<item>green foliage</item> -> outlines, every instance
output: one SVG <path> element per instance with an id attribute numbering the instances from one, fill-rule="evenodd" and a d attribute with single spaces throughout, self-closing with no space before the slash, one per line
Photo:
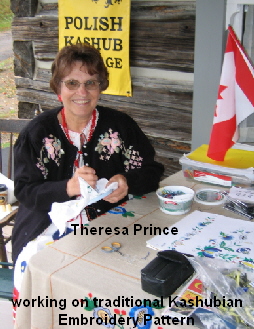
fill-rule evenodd
<path id="1" fill-rule="evenodd" d="M 0 9 L 0 31 L 10 30 L 12 21 L 13 15 L 13 14 L 10 8 L 10 0 L 1 0 Z"/>

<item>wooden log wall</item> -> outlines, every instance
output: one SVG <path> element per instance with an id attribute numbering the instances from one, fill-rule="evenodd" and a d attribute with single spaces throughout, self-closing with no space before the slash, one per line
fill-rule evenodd
<path id="1" fill-rule="evenodd" d="M 191 133 L 193 84 L 191 82 L 139 76 L 132 78 L 133 90 L 133 97 L 102 95 L 100 104 L 114 108 L 127 113 L 135 119 L 151 141 L 156 150 L 158 160 L 164 164 L 166 169 L 165 175 L 171 174 L 180 169 L 179 160 L 182 154 L 190 151 Z M 41 3 L 36 0 L 11 0 L 11 7 L 15 17 L 13 21 L 12 28 L 14 55 L 14 66 L 20 118 L 32 118 L 36 113 L 59 106 L 57 98 L 49 88 L 50 70 L 50 65 L 58 50 L 58 12 L 57 3 Z M 176 71 L 188 73 L 193 73 L 194 63 L 195 9 L 195 1 L 131 1 L 130 47 L 130 63 L 132 67 L 164 70 L 164 72 Z"/>

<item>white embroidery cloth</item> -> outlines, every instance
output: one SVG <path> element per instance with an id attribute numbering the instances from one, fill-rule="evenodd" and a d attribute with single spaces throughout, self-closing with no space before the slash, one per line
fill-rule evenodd
<path id="1" fill-rule="evenodd" d="M 86 206 L 96 202 L 105 197 L 114 191 L 118 186 L 117 182 L 112 183 L 106 187 L 108 180 L 104 178 L 97 181 L 96 189 L 93 189 L 86 181 L 79 177 L 79 181 L 80 185 L 81 195 L 79 199 L 67 201 L 62 203 L 58 203 L 54 202 L 52 205 L 51 212 L 50 210 L 49 215 L 52 221 L 59 230 L 60 235 L 64 234 L 67 224 L 67 222 L 74 218 L 78 217 L 82 213 L 82 224 L 88 221 L 86 214 L 82 211 Z"/>

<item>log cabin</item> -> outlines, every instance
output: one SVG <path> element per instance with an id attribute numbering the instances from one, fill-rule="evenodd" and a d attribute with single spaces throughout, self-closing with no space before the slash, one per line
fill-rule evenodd
<path id="1" fill-rule="evenodd" d="M 131 1 L 130 30 L 130 62 L 133 96 L 129 97 L 103 94 L 100 101 L 100 105 L 108 106 L 127 113 L 136 120 L 155 148 L 158 160 L 165 165 L 165 176 L 180 170 L 179 159 L 183 153 L 189 152 L 191 144 L 192 108 L 194 60 L 195 14 L 195 1 Z M 16 87 L 18 99 L 18 118 L 32 118 L 35 114 L 55 107 L 60 105 L 55 94 L 49 89 L 50 70 L 51 64 L 58 50 L 58 3 L 54 0 L 11 0 L 11 8 L 14 14 L 12 30 L 14 57 L 14 68 Z"/>
<path id="2" fill-rule="evenodd" d="M 228 24 L 232 25 L 253 61 L 253 28 L 254 0 L 187 0 L 147 1 L 137 0 L 131 2 L 130 29 L 130 61 L 133 96 L 129 97 L 102 94 L 100 105 L 108 106 L 127 113 L 135 119 L 155 147 L 157 159 L 165 165 L 165 176 L 180 170 L 179 157 L 204 143 L 208 143 L 212 124 L 218 89 Z M 18 117 L 23 118 L 32 118 L 36 114 L 59 105 L 57 98 L 49 88 L 50 67 L 58 49 L 58 2 L 54 0 L 11 0 L 11 8 L 14 14 L 12 28 L 15 78 L 18 98 Z M 241 142 L 253 142 L 254 128 L 254 117 L 248 119 L 251 127 L 244 127 L 248 139 Z"/>

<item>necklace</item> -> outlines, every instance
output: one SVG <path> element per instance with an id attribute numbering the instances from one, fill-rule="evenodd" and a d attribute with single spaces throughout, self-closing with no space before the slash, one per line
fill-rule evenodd
<path id="1" fill-rule="evenodd" d="M 91 140 L 93 133 L 95 129 L 96 122 L 97 116 L 96 110 L 94 109 L 92 113 L 91 124 L 90 130 L 88 135 L 87 142 Z M 63 107 L 61 111 L 62 125 L 67 138 L 72 145 L 73 143 L 71 139 L 69 134 L 69 130 L 67 126 L 65 115 L 65 111 Z M 82 135 L 85 137 L 84 133 L 81 133 L 80 135 L 84 134 Z"/>
<path id="2" fill-rule="evenodd" d="M 88 134 L 87 132 L 88 137 L 87 139 L 83 131 L 80 135 L 80 148 L 78 149 L 76 158 L 74 161 L 73 167 L 73 171 L 74 171 L 81 166 L 82 156 L 83 155 L 82 151 L 82 147 L 86 141 L 88 142 L 91 140 L 93 133 L 94 132 L 97 120 L 97 112 L 95 108 L 92 113 L 92 118 L 88 121 L 88 126 L 91 120 L 91 124 L 90 126 Z M 71 138 L 70 137 L 69 130 L 67 126 L 64 107 L 63 107 L 61 111 L 62 125 L 62 127 L 68 140 L 71 144 L 74 144 Z M 82 211 L 77 217 L 70 220 L 70 221 L 74 221 L 74 220 L 79 218 L 80 223 L 80 227 L 82 225 L 83 221 Z"/>
<path id="3" fill-rule="evenodd" d="M 86 138 L 85 134 L 82 132 L 80 135 L 80 148 L 78 151 L 78 155 L 75 161 L 74 162 L 74 166 L 75 168 L 79 168 L 80 160 L 82 154 L 82 147 L 86 141 L 88 142 L 91 140 L 93 133 L 95 129 L 97 117 L 97 113 L 95 109 L 94 109 L 92 113 L 92 118 L 89 120 L 88 125 L 91 120 L 91 124 L 88 135 L 88 138 Z M 62 125 L 63 129 L 68 140 L 72 145 L 73 143 L 73 142 L 70 137 L 69 130 L 67 126 L 65 115 L 65 111 L 63 107 L 61 111 Z"/>

